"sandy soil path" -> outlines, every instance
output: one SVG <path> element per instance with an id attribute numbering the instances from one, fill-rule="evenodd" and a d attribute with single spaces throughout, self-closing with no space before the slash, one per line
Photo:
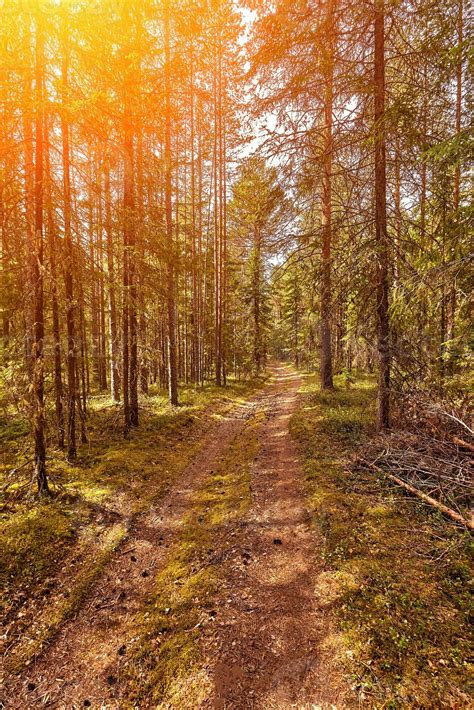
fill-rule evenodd
<path id="1" fill-rule="evenodd" d="M 220 710 L 345 708 L 350 706 L 327 643 L 331 630 L 326 609 L 315 591 L 317 578 L 321 572 L 320 543 L 305 505 L 304 474 L 289 432 L 289 421 L 297 406 L 300 377 L 287 366 L 273 366 L 271 383 L 245 404 L 234 409 L 218 427 L 163 501 L 138 519 L 127 541 L 115 554 L 77 616 L 66 624 L 33 666 L 8 689 L 8 709 L 53 708 L 121 708 L 121 669 L 124 659 L 120 650 L 134 639 L 134 618 L 153 589 L 154 579 L 167 560 L 167 552 L 191 504 L 193 494 L 202 485 L 223 453 L 243 428 L 246 420 L 257 411 L 267 411 L 267 420 L 261 428 L 261 446 L 251 470 L 252 505 L 244 520 L 239 521 L 232 554 L 223 561 L 223 582 L 215 600 L 216 622 L 203 630 L 201 645 L 210 695 L 199 707 Z"/>
<path id="2" fill-rule="evenodd" d="M 137 518 L 124 544 L 119 547 L 90 593 L 77 616 L 67 623 L 29 669 L 8 686 L 4 701 L 8 709 L 23 710 L 40 707 L 72 709 L 86 707 L 111 709 L 120 707 L 120 670 L 124 659 L 123 650 L 134 636 L 134 618 L 152 590 L 156 576 L 167 560 L 167 552 L 190 506 L 193 494 L 202 484 L 222 454 L 242 429 L 246 420 L 252 416 L 265 394 L 265 388 L 247 402 L 232 409 L 211 433 L 208 441 L 185 470 L 177 483 L 158 505 Z"/>
<path id="3" fill-rule="evenodd" d="M 203 641 L 203 651 L 207 658 L 207 672 L 213 681 L 214 691 L 204 707 L 226 710 L 253 708 L 270 709 L 348 707 L 342 683 L 333 664 L 331 651 L 325 644 L 331 630 L 322 602 L 315 593 L 315 582 L 321 570 L 319 542 L 304 501 L 304 476 L 289 430 L 289 420 L 297 405 L 297 393 L 302 380 L 288 367 L 275 367 L 274 383 L 267 392 L 269 412 L 268 420 L 262 431 L 262 445 L 252 469 L 252 505 L 239 537 L 240 544 L 228 565 L 220 599 L 216 600 L 217 618 L 216 630 Z"/>

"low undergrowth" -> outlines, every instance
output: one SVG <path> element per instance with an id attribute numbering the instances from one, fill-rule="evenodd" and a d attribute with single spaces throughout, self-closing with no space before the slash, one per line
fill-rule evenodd
<path id="1" fill-rule="evenodd" d="M 174 409 L 169 407 L 164 396 L 154 394 L 142 402 L 140 427 L 123 440 L 120 409 L 105 398 L 95 397 L 90 410 L 88 424 L 89 443 L 79 448 L 77 463 L 68 463 L 63 452 L 55 451 L 48 461 L 53 491 L 52 499 L 34 500 L 19 483 L 4 488 L 0 519 L 0 607 L 4 621 L 4 641 L 7 648 L 14 646 L 28 628 L 31 640 L 12 657 L 11 670 L 17 671 L 62 622 L 76 610 L 118 541 L 110 542 L 113 531 L 120 530 L 119 540 L 125 538 L 133 516 L 161 497 L 205 441 L 207 432 L 230 407 L 248 397 L 262 381 L 230 383 L 225 390 L 210 385 L 202 390 L 186 389 L 181 394 L 182 406 Z M 28 438 L 22 425 L 3 429 L 0 472 L 5 479 L 13 466 L 20 468 L 30 457 Z M 50 600 L 58 591 L 58 582 L 64 593 L 50 614 Z M 43 607 L 45 619 L 36 624 Z M 36 633 L 30 633 L 34 618 Z"/>
<path id="2" fill-rule="evenodd" d="M 128 707 L 169 707 L 192 708 L 199 707 L 211 685 L 199 662 L 199 644 L 200 630 L 205 624 L 214 622 L 212 599 L 219 583 L 219 566 L 222 558 L 217 551 L 224 549 L 232 524 L 246 513 L 250 502 L 250 465 L 257 454 L 259 445 L 258 433 L 266 415 L 259 413 L 248 422 L 220 460 L 207 483 L 195 495 L 192 508 L 172 549 L 166 566 L 157 577 L 155 591 L 137 620 L 138 638 L 124 666 L 121 680 L 126 688 Z"/>
<path id="3" fill-rule="evenodd" d="M 349 464 L 358 446 L 372 435 L 375 415 L 375 388 L 371 379 L 360 377 L 352 388 L 344 390 L 342 380 L 335 392 L 322 393 L 314 378 L 308 378 L 303 389 L 303 405 L 291 421 L 291 429 L 301 448 L 306 468 L 308 495 L 314 514 L 314 520 L 322 535 L 325 570 L 319 577 L 316 590 L 320 602 L 332 611 L 339 633 L 338 644 L 359 701 L 366 706 L 380 708 L 419 707 L 469 707 L 469 644 L 468 633 L 470 561 L 471 536 L 375 474 L 354 470 Z"/>

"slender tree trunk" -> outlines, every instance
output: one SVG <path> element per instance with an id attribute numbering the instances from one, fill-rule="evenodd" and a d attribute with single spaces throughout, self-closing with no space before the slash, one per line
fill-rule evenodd
<path id="1" fill-rule="evenodd" d="M 1 251 L 2 277 L 2 284 L 10 291 L 10 247 L 8 237 L 8 229 L 6 217 L 6 211 L 4 207 L 4 181 L 2 176 L 2 181 L 0 185 L 0 233 L 1 237 L 0 244 Z M 10 330 L 10 305 L 6 298 L 2 313 L 2 328 L 3 360 L 5 364 L 9 361 Z M 3 152 L 3 145 L 0 145 L 0 152 Z M 3 170 L 4 166 L 2 164 L 1 171 L 7 173 Z"/>
<path id="2" fill-rule="evenodd" d="M 44 125 L 44 174 L 46 185 L 47 235 L 49 258 L 52 318 L 54 349 L 54 377 L 55 407 L 57 430 L 57 438 L 58 448 L 63 449 L 65 444 L 65 434 L 63 400 L 62 365 L 59 309 L 58 298 L 57 251 L 57 229 L 54 217 L 52 199 L 52 180 L 50 159 L 49 123 L 45 116 Z M 46 90 L 44 86 L 44 96 L 46 99 Z"/>
<path id="3" fill-rule="evenodd" d="M 332 232 L 332 166 L 333 144 L 333 88 L 335 31 L 334 14 L 334 0 L 329 0 L 327 9 L 328 43 L 326 62 L 325 91 L 325 119 L 322 191 L 322 263 L 321 286 L 321 341 L 320 364 L 320 384 L 322 390 L 333 389 L 333 373 L 331 335 L 331 303 L 332 299 L 331 286 L 331 254 Z"/>
<path id="4" fill-rule="evenodd" d="M 61 119 L 63 191 L 64 243 L 64 272 L 66 303 L 67 348 L 68 415 L 67 428 L 67 454 L 69 462 L 75 460 L 77 454 L 76 443 L 76 402 L 77 396 L 76 375 L 77 365 L 74 287 L 74 249 L 71 226 L 71 186 L 70 163 L 69 126 L 67 114 L 69 53 L 67 20 L 63 19 L 62 25 L 61 64 L 61 90 L 62 94 Z M 68 13 L 63 13 L 65 18 Z"/>
<path id="5" fill-rule="evenodd" d="M 377 424 L 379 431 L 390 427 L 390 358 L 389 297 L 389 249 L 387 229 L 386 202 L 386 156 L 385 133 L 385 23 L 384 0 L 374 0 L 374 36 L 375 40 L 374 63 L 375 153 L 375 213 L 377 280 L 376 288 L 377 342 L 379 357 L 378 404 Z"/>
<path id="6" fill-rule="evenodd" d="M 166 230 L 168 259 L 166 281 L 166 292 L 168 324 L 168 376 L 169 398 L 171 405 L 178 406 L 177 346 L 176 339 L 176 309 L 174 291 L 174 281 L 175 273 L 174 266 L 175 254 L 173 242 L 172 195 L 171 133 L 171 98 L 170 33 L 170 11 L 169 0 L 165 0 L 164 32 L 165 46 L 165 172 L 165 208 Z"/>
<path id="7" fill-rule="evenodd" d="M 455 118 L 455 126 L 456 136 L 459 137 L 461 133 L 462 105 L 462 53 L 463 31 L 463 0 L 458 0 L 457 31 L 456 93 Z M 447 302 L 447 336 L 450 343 L 450 356 L 447 363 L 448 374 L 452 375 L 454 371 L 454 360 L 453 355 L 454 341 L 456 333 L 456 327 L 457 289 L 455 276 L 452 276 L 449 291 Z M 458 256 L 459 226 L 460 187 L 461 179 L 461 167 L 458 160 L 455 167 L 454 179 L 453 204 L 454 236 L 451 251 L 451 258 L 454 262 Z"/>
<path id="8" fill-rule="evenodd" d="M 219 197 L 219 145 L 220 137 L 219 133 L 220 119 L 219 111 L 220 91 L 219 73 L 220 61 L 221 41 L 219 36 L 215 50 L 213 83 L 214 107 L 213 170 L 214 204 L 214 287 L 215 327 L 214 340 L 216 379 L 216 384 L 221 387 L 222 381 L 222 355 L 221 348 L 222 342 L 221 301 L 221 259 L 222 255 L 221 248 L 221 236 L 220 211 L 221 203 Z"/>
<path id="9" fill-rule="evenodd" d="M 108 358 L 105 295 L 105 275 L 104 252 L 104 241 L 103 234 L 104 230 L 103 217 L 102 178 L 102 172 L 99 162 L 97 165 L 97 182 L 99 191 L 98 200 L 98 243 L 97 247 L 98 255 L 98 262 L 99 282 L 98 287 L 99 321 L 100 343 L 100 385 L 101 391 L 107 391 L 107 360 Z"/>
<path id="10" fill-rule="evenodd" d="M 261 236 L 257 226 L 255 227 L 254 234 L 254 251 L 253 258 L 254 260 L 252 278 L 254 329 L 254 362 L 256 374 L 260 374 L 262 366 L 262 348 L 261 325 L 261 295 L 260 291 L 261 285 Z"/>
<path id="11" fill-rule="evenodd" d="M 293 286 L 295 295 L 294 306 L 293 328 L 294 328 L 293 346 L 294 354 L 294 363 L 296 368 L 299 368 L 300 364 L 299 355 L 299 300 L 298 277 L 297 273 L 294 278 L 294 284 Z"/>
<path id="12" fill-rule="evenodd" d="M 439 373 L 441 388 L 444 383 L 444 378 L 446 374 L 446 352 L 447 330 L 447 295 L 446 272 L 446 234 L 447 214 L 446 191 L 442 190 L 441 219 L 441 266 L 442 270 L 441 287 L 440 314 L 439 333 L 440 338 L 439 353 Z"/>
<path id="13" fill-rule="evenodd" d="M 148 340 L 148 325 L 146 309 L 145 281 L 146 245 L 144 234 L 145 210 L 144 167 L 143 127 L 140 126 L 137 141 L 137 198 L 138 202 L 137 215 L 138 220 L 137 231 L 138 252 L 140 259 L 141 268 L 137 268 L 137 306 L 139 314 L 138 318 L 139 338 L 140 347 L 139 366 L 140 391 L 144 394 L 148 394 L 149 375 Z"/>
<path id="14" fill-rule="evenodd" d="M 202 142 L 202 130 L 201 126 L 202 108 L 199 112 L 198 134 L 198 204 L 197 227 L 198 231 L 197 252 L 197 273 L 198 289 L 197 294 L 198 308 L 198 381 L 200 385 L 204 385 L 204 295 L 203 272 L 203 252 L 202 231 L 203 227 L 202 206 L 203 195 Z"/>
<path id="15" fill-rule="evenodd" d="M 123 390 L 124 431 L 127 436 L 130 426 L 138 426 L 138 359 L 136 285 L 136 225 L 134 172 L 135 168 L 134 151 L 134 119 L 131 103 L 132 88 L 135 78 L 132 74 L 132 68 L 128 67 L 123 89 L 124 113 L 123 129 L 124 151 L 124 170 L 123 185 L 124 193 L 123 204 L 124 208 L 123 239 L 123 310 L 122 314 L 123 366 L 122 374 Z M 128 8 L 124 8 L 124 19 L 127 25 L 131 22 L 128 12 Z M 130 47 L 125 48 L 130 52 Z"/>
<path id="16" fill-rule="evenodd" d="M 79 237 L 79 226 L 77 216 L 76 219 L 76 232 L 77 236 L 74 245 L 76 259 L 75 260 L 74 278 L 77 285 L 78 319 L 78 355 L 76 372 L 77 406 L 80 419 L 81 429 L 81 443 L 86 444 L 88 440 L 86 423 L 87 417 L 87 408 L 88 398 L 90 391 L 90 378 L 87 333 L 86 304 L 84 289 L 84 280 L 83 276 L 85 272 L 84 254 Z M 74 196 L 74 201 L 71 201 L 71 215 L 77 215 L 77 192 L 73 186 L 70 194 Z"/>
<path id="17" fill-rule="evenodd" d="M 35 207 L 35 241 L 33 276 L 34 301 L 33 356 L 34 363 L 32 388 L 33 400 L 34 462 L 36 482 L 39 494 L 44 494 L 49 492 L 46 467 L 45 424 L 44 401 L 44 255 L 43 232 L 44 172 L 44 120 L 43 93 L 44 71 L 44 40 L 41 13 L 37 10 L 36 17 L 35 78 L 35 102 L 36 106 L 35 125 L 35 179 L 34 183 Z"/>
<path id="18" fill-rule="evenodd" d="M 112 228 L 111 200 L 110 177 L 110 159 L 108 151 L 105 161 L 105 223 L 108 276 L 109 323 L 110 341 L 110 389 L 112 398 L 114 402 L 120 402 L 120 388 L 119 341 L 117 311 L 117 300 L 115 282 L 116 276 L 115 259 Z"/>
<path id="19" fill-rule="evenodd" d="M 139 365 L 138 360 L 138 331 L 137 308 L 137 281 L 136 258 L 135 224 L 134 203 L 132 206 L 132 229 L 131 240 L 129 243 L 130 250 L 129 259 L 129 273 L 130 291 L 129 314 L 130 336 L 130 424 L 136 427 L 139 423 L 138 396 Z M 134 187 L 132 182 L 131 191 L 133 200 Z M 133 141 L 131 147 L 133 153 Z M 132 173 L 132 180 L 133 182 L 133 171 Z"/>
<path id="20" fill-rule="evenodd" d="M 92 369 L 94 381 L 100 392 L 101 387 L 100 376 L 100 351 L 99 328 L 98 295 L 97 270 L 96 257 L 95 232 L 95 197 L 94 190 L 95 176 L 93 172 L 93 160 L 92 151 L 90 151 L 87 158 L 88 166 L 88 230 L 89 262 L 91 289 L 90 288 L 91 318 Z"/>
<path id="21" fill-rule="evenodd" d="M 23 295 L 25 304 L 25 358 L 28 374 L 31 382 L 33 376 L 34 356 L 33 352 L 34 308 L 34 283 L 36 238 L 35 237 L 35 178 L 33 124 L 32 77 L 30 70 L 30 62 L 32 58 L 32 47 L 30 25 L 30 18 L 28 13 L 25 28 L 23 55 L 25 59 L 26 73 L 23 92 L 23 113 L 24 165 L 25 201 L 26 241 L 25 250 L 27 255 L 26 260 L 27 274 L 26 285 Z"/>
<path id="22" fill-rule="evenodd" d="M 225 299 L 224 291 L 225 285 L 225 274 L 226 268 L 224 251 L 225 249 L 225 241 L 224 234 L 225 230 L 224 219 L 224 184 L 225 180 L 224 173 L 225 169 L 224 158 L 223 112 L 223 87 L 222 64 L 222 43 L 221 34 L 219 34 L 218 53 L 218 75 L 217 79 L 218 97 L 218 160 L 219 168 L 218 179 L 219 183 L 218 188 L 219 216 L 219 315 L 219 349 L 221 364 L 221 374 L 222 384 L 226 385 L 225 348 L 225 309 L 224 305 Z"/>
<path id="23" fill-rule="evenodd" d="M 10 176 L 11 167 L 8 155 L 9 142 L 6 130 L 0 130 L 0 239 L 1 261 L 1 282 L 6 292 L 3 300 L 2 323 L 3 361 L 6 365 L 9 360 L 11 312 L 11 305 L 10 296 L 12 283 L 11 264 L 11 249 L 9 237 L 9 231 L 7 203 L 7 187 Z M 0 72 L 0 102 L 3 106 L 2 119 L 6 129 L 8 125 L 8 115 L 9 111 L 5 99 L 8 94 L 7 87 L 9 76 L 9 71 L 5 68 Z M 0 44 L 0 52 L 5 52 L 6 39 Z"/>
<path id="24" fill-rule="evenodd" d="M 425 246 L 426 220 L 426 208 L 427 186 L 427 167 L 426 156 L 423 155 L 420 168 L 421 174 L 420 212 L 420 244 L 422 251 Z M 427 148 L 427 130 L 428 106 L 427 83 L 427 69 L 426 64 L 423 67 L 423 81 L 422 118 L 421 122 L 422 140 L 422 149 L 424 154 Z"/>
<path id="25" fill-rule="evenodd" d="M 87 444 L 87 436 L 86 420 L 87 416 L 87 399 L 89 391 L 89 384 L 88 355 L 85 311 L 85 302 L 83 285 L 79 275 L 78 281 L 79 285 L 78 293 L 79 299 L 79 320 L 80 346 L 79 350 L 80 356 L 77 365 L 77 376 L 76 383 L 77 391 L 82 393 L 77 400 L 81 426 L 81 444 Z"/>
<path id="26" fill-rule="evenodd" d="M 191 368 L 191 376 L 194 382 L 199 382 L 199 339 L 200 335 L 199 330 L 198 276 L 196 233 L 196 190 L 195 147 L 194 76 L 194 61 L 193 46 L 191 46 L 190 55 L 190 133 L 191 181 L 191 255 L 192 289 L 191 318 L 192 330 L 191 336 L 192 342 L 191 349 L 192 353 Z"/>
<path id="27" fill-rule="evenodd" d="M 397 139 L 394 148 L 394 204 L 395 209 L 394 250 L 394 260 L 393 267 L 394 283 L 398 286 L 400 279 L 400 256 L 401 246 L 402 224 L 401 197 L 401 179 L 400 156 L 400 150 Z"/>
<path id="28" fill-rule="evenodd" d="M 122 318 L 122 359 L 123 395 L 124 429 L 127 436 L 131 424 L 130 403 L 130 243 L 132 227 L 131 225 L 133 205 L 132 177 L 133 167 L 133 139 L 131 135 L 127 87 L 125 87 L 124 147 L 125 151 L 124 178 L 123 255 L 123 295 Z"/>
<path id="29" fill-rule="evenodd" d="M 424 254 L 428 246 L 426 224 L 427 185 L 428 181 L 428 165 L 426 153 L 428 146 L 427 124 L 428 120 L 427 66 L 427 65 L 425 61 L 423 68 L 422 99 L 421 133 L 422 145 L 422 151 L 420 171 L 420 206 L 419 237 L 417 241 L 418 250 L 420 255 Z M 427 304 L 426 299 L 422 299 L 420 305 L 420 309 L 418 321 L 418 337 L 420 344 L 423 340 L 423 336 L 425 332 L 427 319 Z"/>
<path id="30" fill-rule="evenodd" d="M 189 261 L 188 236 L 187 219 L 188 204 L 187 200 L 188 196 L 187 173 L 187 138 L 186 123 L 184 123 L 183 130 L 183 219 L 183 282 L 181 292 L 183 295 L 183 336 L 182 340 L 183 346 L 183 376 L 186 386 L 189 382 L 189 357 L 190 353 L 189 342 L 189 309 L 188 296 L 189 292 L 188 285 Z M 176 297 L 179 304 L 179 289 Z M 177 234 L 177 244 L 179 244 L 179 239 Z"/>
<path id="31" fill-rule="evenodd" d="M 220 229 L 221 251 L 221 288 L 220 292 L 221 300 L 221 343 L 222 373 L 223 385 L 226 386 L 227 382 L 227 368 L 226 363 L 227 341 L 227 289 L 228 287 L 227 260 L 227 162 L 226 158 L 227 146 L 225 114 L 225 81 L 223 77 L 222 58 L 222 47 L 219 56 L 219 125 L 220 147 Z"/>

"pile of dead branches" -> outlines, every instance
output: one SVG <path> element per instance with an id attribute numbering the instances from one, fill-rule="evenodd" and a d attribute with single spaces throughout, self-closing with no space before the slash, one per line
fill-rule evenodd
<path id="1" fill-rule="evenodd" d="M 433 504 L 455 520 L 472 528 L 471 514 L 473 498 L 474 433 L 470 420 L 469 404 L 465 401 L 454 404 L 446 401 L 432 402 L 426 394 L 418 392 L 400 395 L 397 399 L 396 417 L 393 431 L 379 435 L 366 446 L 357 459 L 357 465 L 382 472 L 410 492 Z"/>

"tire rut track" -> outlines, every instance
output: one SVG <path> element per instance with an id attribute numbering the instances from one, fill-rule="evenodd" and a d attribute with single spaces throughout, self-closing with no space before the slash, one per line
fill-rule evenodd
<path id="1" fill-rule="evenodd" d="M 220 598 L 216 599 L 217 617 L 215 629 L 203 641 L 203 655 L 206 659 L 206 670 L 214 690 L 201 707 L 219 710 L 280 710 L 314 708 L 351 707 L 330 651 L 324 647 L 331 631 L 329 619 L 315 593 L 315 581 L 323 566 L 317 552 L 320 541 L 311 525 L 311 517 L 305 505 L 304 474 L 289 432 L 289 421 L 297 406 L 297 395 L 302 379 L 286 367 L 277 367 L 274 371 L 276 380 L 270 389 L 268 420 L 261 433 L 261 449 L 254 461 L 251 474 L 252 502 L 231 561 L 227 564 Z"/>
<path id="2" fill-rule="evenodd" d="M 128 537 L 116 551 L 75 617 L 67 622 L 29 668 L 7 686 L 7 709 L 26 710 L 35 707 L 65 708 L 94 707 L 118 708 L 117 693 L 120 683 L 120 672 L 127 646 L 134 638 L 134 619 L 153 589 L 155 576 L 166 563 L 168 551 L 192 502 L 193 495 L 201 487 L 221 456 L 243 428 L 246 421 L 254 415 L 265 394 L 267 386 L 245 403 L 235 406 L 212 431 L 207 442 L 186 468 L 164 499 L 144 513 L 138 515 L 131 523 Z"/>

